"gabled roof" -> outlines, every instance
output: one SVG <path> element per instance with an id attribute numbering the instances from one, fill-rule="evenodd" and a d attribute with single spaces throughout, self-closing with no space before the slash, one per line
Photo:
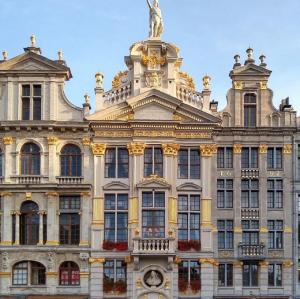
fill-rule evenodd
<path id="1" fill-rule="evenodd" d="M 261 76 L 268 77 L 271 75 L 272 71 L 269 70 L 264 67 L 260 66 L 251 63 L 240 67 L 238 67 L 234 69 L 230 72 L 230 77 L 238 76 L 252 76 L 250 75 L 257 76 Z"/>
<path id="2" fill-rule="evenodd" d="M 9 74 L 23 74 L 21 75 L 32 74 L 40 75 L 47 74 L 60 74 L 65 76 L 67 80 L 73 77 L 72 76 L 70 68 L 63 64 L 53 60 L 51 60 L 43 56 L 30 51 L 29 51 L 20 55 L 8 60 L 4 61 L 0 63 L 0 75 Z"/>
<path id="3" fill-rule="evenodd" d="M 125 101 L 95 113 L 87 117 L 87 119 L 92 121 L 103 120 L 126 120 L 126 116 L 135 114 L 142 109 L 148 109 L 149 105 L 155 106 L 159 109 L 169 112 L 170 118 L 163 121 L 174 120 L 174 116 L 176 116 L 178 120 L 182 120 L 183 122 L 187 122 L 209 124 L 216 124 L 220 123 L 220 119 L 211 114 L 185 103 L 181 100 L 168 94 L 156 89 L 152 89 L 148 91 L 128 99 Z M 135 121 L 141 120 L 148 121 L 163 120 L 161 119 L 155 118 L 159 116 L 149 113 L 149 116 L 141 119 L 134 117 Z"/>

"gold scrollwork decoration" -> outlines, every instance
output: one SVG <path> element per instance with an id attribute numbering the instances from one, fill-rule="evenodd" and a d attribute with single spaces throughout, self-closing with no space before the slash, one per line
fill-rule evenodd
<path id="1" fill-rule="evenodd" d="M 201 156 L 202 155 L 204 157 L 210 157 L 214 154 L 217 153 L 217 145 L 215 144 L 207 144 L 203 145 L 200 145 Z"/>
<path id="2" fill-rule="evenodd" d="M 156 52 L 154 52 L 150 55 L 142 55 L 142 59 L 141 60 L 142 64 L 146 66 L 151 66 L 149 67 L 154 68 L 159 65 L 161 65 L 162 66 L 166 64 L 166 56 L 161 56 Z"/>
<path id="3" fill-rule="evenodd" d="M 178 152 L 179 148 L 180 150 L 180 145 L 178 144 L 162 144 L 162 147 L 164 155 L 169 156 L 177 156 Z"/>
<path id="4" fill-rule="evenodd" d="M 128 71 L 120 71 L 114 78 L 112 82 L 112 87 L 113 89 L 117 89 L 121 87 L 122 82 L 121 81 L 122 78 L 128 75 Z"/>
<path id="5" fill-rule="evenodd" d="M 283 262 L 283 267 L 288 268 L 292 267 L 294 263 L 293 262 L 292 260 L 287 260 Z"/>
<path id="6" fill-rule="evenodd" d="M 106 148 L 106 144 L 94 143 L 92 143 L 91 146 L 93 154 L 93 155 L 98 156 L 103 156 L 105 154 Z"/>
<path id="7" fill-rule="evenodd" d="M 238 90 L 242 90 L 244 86 L 244 83 L 240 81 L 234 81 L 233 83 L 234 89 Z"/>
<path id="8" fill-rule="evenodd" d="M 266 154 L 268 150 L 268 145 L 264 144 L 261 144 L 259 147 L 259 153 L 262 154 Z"/>
<path id="9" fill-rule="evenodd" d="M 146 147 L 145 143 L 131 143 L 127 145 L 127 150 L 128 148 L 129 155 L 143 155 L 144 153 L 145 147 Z"/>
<path id="10" fill-rule="evenodd" d="M 3 141 L 4 145 L 11 145 L 13 142 L 13 138 L 10 136 L 5 136 L 4 138 L 3 136 Z"/>
<path id="11" fill-rule="evenodd" d="M 292 148 L 293 148 L 292 144 L 285 144 L 283 147 L 283 153 L 286 154 L 291 154 L 292 152 Z"/>
<path id="12" fill-rule="evenodd" d="M 91 264 L 96 263 L 105 263 L 105 258 L 89 258 L 89 263 L 93 263 Z"/>
<path id="13" fill-rule="evenodd" d="M 90 146 L 91 142 L 91 139 L 86 137 L 87 138 L 83 138 L 82 140 L 82 144 L 85 146 Z"/>
<path id="14" fill-rule="evenodd" d="M 264 81 L 260 82 L 260 89 L 262 90 L 266 90 L 268 88 L 268 84 L 267 81 Z"/>
<path id="15" fill-rule="evenodd" d="M 241 154 L 242 150 L 242 145 L 240 144 L 234 144 L 233 149 L 234 154 Z"/>
<path id="16" fill-rule="evenodd" d="M 58 141 L 58 137 L 54 136 L 49 136 L 47 137 L 48 143 L 48 145 L 56 145 L 56 144 Z"/>

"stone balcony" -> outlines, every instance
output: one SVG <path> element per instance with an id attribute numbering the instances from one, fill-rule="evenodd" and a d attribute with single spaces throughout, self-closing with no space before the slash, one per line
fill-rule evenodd
<path id="1" fill-rule="evenodd" d="M 241 177 L 244 178 L 250 179 L 259 178 L 259 169 L 257 168 L 245 168 L 241 170 Z"/>
<path id="2" fill-rule="evenodd" d="M 153 238 L 154 239 L 146 239 L 137 238 L 133 239 L 133 255 L 175 255 L 176 244 L 174 238 L 157 239 Z"/>
<path id="3" fill-rule="evenodd" d="M 47 177 L 40 175 L 20 175 L 18 176 L 13 176 L 11 177 L 16 183 L 21 184 L 39 184 L 44 183 L 48 181 L 48 177 Z"/>
<path id="4" fill-rule="evenodd" d="M 242 208 L 241 211 L 241 216 L 242 220 L 254 219 L 256 219 L 254 220 L 259 219 L 260 212 L 259 209 L 253 208 Z"/>
<path id="5" fill-rule="evenodd" d="M 252 245 L 244 244 L 241 241 L 238 246 L 238 251 L 239 259 L 246 260 L 260 260 L 265 259 L 265 245 L 266 244 L 262 243 L 256 245 Z"/>

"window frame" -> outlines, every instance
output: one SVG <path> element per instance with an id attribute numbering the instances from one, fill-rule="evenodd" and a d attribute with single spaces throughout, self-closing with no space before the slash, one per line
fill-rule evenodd
<path id="1" fill-rule="evenodd" d="M 121 179 L 125 178 L 129 178 L 129 154 L 128 149 L 124 146 L 119 145 L 121 146 L 116 146 L 108 147 L 105 152 L 104 171 L 104 177 L 107 178 L 121 178 Z M 127 163 L 121 163 L 122 160 L 119 154 L 120 150 L 126 150 L 127 156 Z M 111 150 L 114 153 L 113 162 L 109 162 L 108 159 L 108 154 Z M 120 165 L 125 165 L 125 168 L 127 168 L 127 174 L 126 171 L 124 175 L 119 175 L 121 174 L 120 169 L 121 169 Z M 111 164 L 114 170 L 114 174 L 109 174 L 110 170 L 110 166 Z"/>
<path id="2" fill-rule="evenodd" d="M 260 194 L 259 183 L 259 179 L 254 178 L 256 179 L 241 179 L 241 208 L 244 209 L 259 209 L 260 203 L 260 197 L 259 199 Z M 246 189 L 242 182 L 248 182 L 247 187 Z M 254 185 L 255 182 L 257 185 L 257 189 Z M 254 198 L 253 194 L 257 194 Z M 245 200 L 246 202 L 247 200 L 246 205 L 245 204 Z"/>
<path id="3" fill-rule="evenodd" d="M 243 105 L 244 123 L 244 127 L 247 128 L 253 128 L 257 127 L 257 119 L 258 121 L 257 114 L 257 95 L 254 93 L 248 92 L 243 95 Z M 251 101 L 254 99 L 256 101 Z M 256 112 L 253 114 L 254 110 Z M 252 96 L 252 100 L 251 98 Z"/>
<path id="4" fill-rule="evenodd" d="M 245 245 L 259 245 L 260 243 L 260 224 L 259 220 L 243 220 L 241 221 L 242 229 L 242 244 Z M 245 225 L 243 225 L 247 223 L 249 223 L 248 227 L 245 227 Z M 254 223 L 259 225 L 253 225 Z M 247 238 L 245 237 L 248 236 Z"/>
<path id="5" fill-rule="evenodd" d="M 103 280 L 105 280 L 106 279 L 105 274 L 105 270 L 108 269 L 113 269 L 113 282 L 115 283 L 119 281 L 123 281 L 127 286 L 127 267 L 126 263 L 122 260 L 116 258 L 116 259 L 106 259 L 103 265 Z M 124 277 L 123 279 L 119 279 L 118 274 L 119 276 L 118 269 L 122 269 L 124 272 Z M 108 262 L 113 263 L 113 267 L 110 267 L 105 264 L 110 263 Z M 119 268 L 118 263 L 121 263 L 121 265 Z"/>
<path id="6" fill-rule="evenodd" d="M 217 221 L 217 225 L 218 233 L 217 238 L 218 250 L 230 250 L 234 249 L 234 220 L 232 219 L 218 219 Z M 224 246 L 219 246 L 221 245 L 219 244 L 224 244 Z M 222 243 L 221 243 L 221 239 L 223 240 Z M 220 225 L 223 223 L 223 226 Z"/>
<path id="7" fill-rule="evenodd" d="M 156 175 L 159 177 L 164 177 L 164 156 L 162 147 L 155 145 L 151 146 L 147 146 L 144 151 L 144 177 L 148 177 L 152 175 Z M 151 162 L 146 161 L 146 155 L 149 153 L 147 153 L 150 149 L 151 151 Z M 153 173 L 149 173 L 148 174 L 146 165 L 151 166 L 151 172 Z M 161 162 L 157 162 L 157 155 L 161 158 Z M 155 150 L 159 150 L 161 152 L 159 153 L 160 154 L 156 154 Z M 156 168 L 159 167 L 161 171 L 157 171 Z"/>
<path id="8" fill-rule="evenodd" d="M 223 263 L 223 262 L 218 265 L 218 286 L 221 287 L 233 287 L 233 281 L 234 273 L 233 264 L 231 263 Z M 224 267 L 224 284 L 221 283 L 220 274 L 221 267 Z M 231 272 L 231 277 L 228 274 L 229 269 Z M 230 281 L 231 278 L 231 282 Z"/>
<path id="9" fill-rule="evenodd" d="M 276 219 L 277 220 L 269 220 L 267 221 L 268 229 L 268 249 L 275 250 L 279 250 L 284 248 L 284 222 L 285 221 Z M 278 224 L 281 224 L 278 229 Z"/>
<path id="10" fill-rule="evenodd" d="M 217 179 L 217 208 L 220 209 L 233 209 L 234 197 L 234 179 L 230 178 L 225 178 L 227 179 L 222 178 L 218 178 L 220 179 Z M 220 195 L 222 194 L 224 205 L 222 207 L 220 204 Z M 232 182 L 232 188 L 228 188 L 228 183 L 229 183 Z M 223 187 L 221 187 L 219 183 L 220 183 L 223 182 Z M 232 194 L 231 199 L 229 195 L 229 194 L 231 193 Z"/>
<path id="11" fill-rule="evenodd" d="M 192 279 L 191 270 L 193 268 L 196 268 L 198 272 L 197 271 L 197 275 L 199 272 L 199 281 L 201 286 L 201 263 L 199 263 L 199 261 L 191 259 L 185 260 L 187 259 L 183 260 L 182 260 L 178 266 L 178 281 L 182 280 L 186 281 L 189 285 L 192 281 L 197 281 L 197 279 Z M 182 277 L 186 275 L 184 272 L 187 267 L 187 281 L 185 277 Z M 190 265 L 193 263 L 197 264 L 197 267 L 193 266 L 193 267 Z M 184 263 L 187 263 L 187 266 L 184 266 Z M 181 274 L 184 273 L 184 275 Z"/>
<path id="12" fill-rule="evenodd" d="M 252 146 L 248 146 L 250 147 L 242 147 L 241 158 L 241 169 L 258 169 L 259 167 L 259 152 L 258 147 Z M 248 152 L 248 153 L 246 152 L 247 150 Z"/>
<path id="13" fill-rule="evenodd" d="M 145 239 L 164 239 L 166 236 L 166 226 L 167 228 L 166 219 L 166 193 L 165 191 L 157 190 L 153 190 L 149 191 L 142 191 L 141 213 L 142 217 L 141 216 L 142 222 L 141 224 L 142 228 L 142 237 Z M 159 212 L 161 213 L 159 214 L 163 213 L 164 222 L 163 220 L 164 226 L 162 231 L 162 226 L 151 226 L 151 227 L 144 225 L 144 221 L 145 223 L 147 221 L 143 218 L 147 216 L 143 213 L 146 212 L 151 213 L 151 222 L 157 221 L 157 217 L 162 217 L 158 215 L 155 214 Z M 164 194 L 164 206 L 155 206 L 155 194 L 159 193 L 157 194 L 161 193 Z M 144 194 L 146 194 L 147 193 L 152 193 L 152 206 L 144 206 Z M 151 229 L 158 229 L 158 233 L 162 235 L 160 237 L 156 237 L 150 234 L 154 234 L 156 232 L 147 231 L 147 228 L 149 231 L 149 227 Z"/>
<path id="14" fill-rule="evenodd" d="M 285 181 L 281 178 L 268 178 L 267 181 L 267 208 L 270 209 L 283 209 L 284 205 L 283 206 L 284 200 L 284 185 L 283 181 Z M 281 183 L 281 188 L 278 188 L 278 183 Z M 268 183 L 272 183 L 273 184 L 272 188 L 270 188 L 270 184 Z M 278 195 L 281 194 L 280 196 Z"/>
<path id="15" fill-rule="evenodd" d="M 128 193 L 123 193 L 119 192 L 121 193 L 105 193 L 104 196 L 104 241 L 121 242 L 128 243 L 128 237 L 129 239 L 128 230 L 128 216 L 129 208 L 128 210 L 129 204 L 129 198 Z M 121 215 L 126 215 L 127 219 L 126 234 L 125 233 L 126 239 L 118 239 L 118 232 L 124 230 L 124 228 L 119 229 L 118 224 L 118 216 Z M 118 202 L 119 196 L 126 196 L 127 198 L 127 204 L 126 209 L 119 209 L 118 206 Z M 114 214 L 114 228 L 108 228 L 106 225 L 106 215 L 108 214 Z M 113 209 L 107 209 L 106 206 L 106 202 L 107 196 L 114 196 L 114 202 L 115 208 Z M 114 238 L 113 240 L 109 239 L 106 238 L 106 232 L 107 230 L 112 231 L 114 231 Z"/>
<path id="16" fill-rule="evenodd" d="M 282 263 L 269 263 L 268 268 L 268 286 L 271 287 L 282 287 L 283 285 L 283 268 Z M 278 284 L 278 275 L 280 277 L 280 281 Z M 273 271 L 270 271 L 270 267 L 271 269 Z M 279 268 L 280 270 L 278 274 L 278 272 Z M 273 283 L 272 281 L 273 279 Z"/>
<path id="17" fill-rule="evenodd" d="M 258 287 L 259 285 L 260 278 L 259 277 L 259 272 L 260 268 L 258 263 L 256 262 L 244 262 L 242 268 L 242 286 L 245 287 Z M 249 282 L 245 284 L 245 266 L 249 266 Z M 256 277 L 257 278 L 253 277 L 253 269 L 251 269 L 255 266 L 256 268 Z M 256 280 L 256 284 L 255 282 Z"/>
<path id="18" fill-rule="evenodd" d="M 77 263 L 76 263 L 72 261 L 65 261 L 61 263 L 59 267 L 59 285 L 62 286 L 67 286 L 71 287 L 76 286 L 80 286 L 81 282 L 80 275 L 80 268 Z M 62 272 L 63 270 L 68 272 L 67 275 L 67 280 L 66 279 L 62 279 Z M 67 283 L 67 284 L 62 283 L 62 281 L 67 281 Z M 76 275 L 77 279 L 75 278 L 73 279 L 73 275 Z M 77 282 L 73 284 L 72 281 Z M 73 272 L 77 273 L 75 274 L 73 274 Z M 63 266 L 66 265 L 68 266 Z"/>
<path id="19" fill-rule="evenodd" d="M 192 179 L 199 180 L 201 177 L 201 156 L 200 149 L 193 147 L 185 147 L 187 148 L 182 148 L 178 151 L 177 160 L 177 178 L 180 179 Z M 199 163 L 192 163 L 192 157 L 191 152 L 197 152 L 199 157 Z M 187 152 L 187 163 L 181 163 L 180 158 L 180 156 L 182 152 Z M 199 174 L 200 175 L 192 175 L 192 167 L 197 168 L 198 166 Z M 181 172 L 181 167 L 185 167 L 187 170 L 187 175 L 182 175 Z"/>
<path id="20" fill-rule="evenodd" d="M 232 169 L 233 167 L 233 156 L 234 158 L 233 151 L 233 147 L 228 146 L 224 146 L 222 147 L 218 147 L 217 158 L 217 169 Z M 228 159 L 228 154 L 230 157 L 230 159 Z"/>
<path id="21" fill-rule="evenodd" d="M 21 109 L 20 110 L 20 120 L 25 120 L 23 121 L 30 120 L 28 121 L 37 120 L 42 120 L 43 118 L 43 84 L 41 83 L 23 83 L 21 84 L 20 93 L 21 97 L 20 104 Z M 25 99 L 28 103 L 28 117 L 24 117 L 24 107 L 23 107 Z M 40 95 L 36 95 L 35 92 L 35 87 L 40 87 Z M 37 110 L 36 112 L 36 106 L 35 106 L 39 101 L 39 109 L 38 111 L 39 115 L 40 116 L 36 117 Z M 24 94 L 24 91 L 23 93 L 25 87 L 29 87 L 29 95 Z"/>
<path id="22" fill-rule="evenodd" d="M 283 148 L 279 146 L 275 147 L 268 147 L 267 154 L 267 169 L 270 170 L 283 170 Z M 280 161 L 278 164 L 278 151 L 280 151 Z"/>
<path id="23" fill-rule="evenodd" d="M 83 154 L 79 146 L 75 144 L 69 143 L 65 145 L 61 148 L 60 155 L 60 175 L 63 177 L 82 177 L 82 169 L 83 171 L 82 158 Z M 73 173 L 74 169 L 73 168 L 73 164 L 75 164 L 75 173 Z M 77 152 L 72 152 L 72 149 L 76 149 Z M 64 153 L 64 150 L 68 151 Z M 62 161 L 65 160 L 64 162 Z"/>
<path id="24" fill-rule="evenodd" d="M 189 240 L 201 242 L 201 198 L 200 194 L 186 193 L 188 194 L 179 193 L 178 196 L 178 241 L 191 241 Z M 192 197 L 198 197 L 199 201 L 199 209 L 197 210 L 191 208 L 191 205 Z M 187 227 L 185 228 L 180 228 L 180 215 L 187 215 Z M 191 215 L 198 215 L 199 219 L 198 228 L 192 229 L 192 219 Z M 181 200 L 180 197 L 185 197 L 187 200 L 187 208 L 186 210 L 182 209 L 180 209 L 180 204 Z M 191 231 L 198 231 L 199 238 L 197 239 L 192 239 L 191 236 Z M 181 239 L 180 236 L 180 231 L 187 231 L 187 239 Z"/>
<path id="25" fill-rule="evenodd" d="M 27 142 L 22 145 L 20 152 L 20 174 L 23 176 L 40 176 L 41 174 L 41 150 L 40 146 L 33 142 Z M 28 147 L 30 146 L 29 150 L 25 153 L 25 149 L 28 145 Z M 38 148 L 38 151 L 33 151 L 33 149 L 37 150 Z M 37 163 L 37 165 L 34 164 Z"/>

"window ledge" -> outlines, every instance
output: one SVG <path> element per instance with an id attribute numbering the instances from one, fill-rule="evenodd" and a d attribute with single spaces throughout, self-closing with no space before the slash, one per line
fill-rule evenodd
<path id="1" fill-rule="evenodd" d="M 12 285 L 11 284 L 10 289 L 25 289 L 23 288 L 28 289 L 45 289 L 45 290 L 47 289 L 47 285 Z"/>
<path id="2" fill-rule="evenodd" d="M 79 285 L 69 286 L 71 285 L 61 286 L 63 285 L 59 285 L 55 288 L 60 289 L 66 289 L 64 288 L 71 289 L 75 289 L 73 288 L 81 289 L 81 286 Z"/>

